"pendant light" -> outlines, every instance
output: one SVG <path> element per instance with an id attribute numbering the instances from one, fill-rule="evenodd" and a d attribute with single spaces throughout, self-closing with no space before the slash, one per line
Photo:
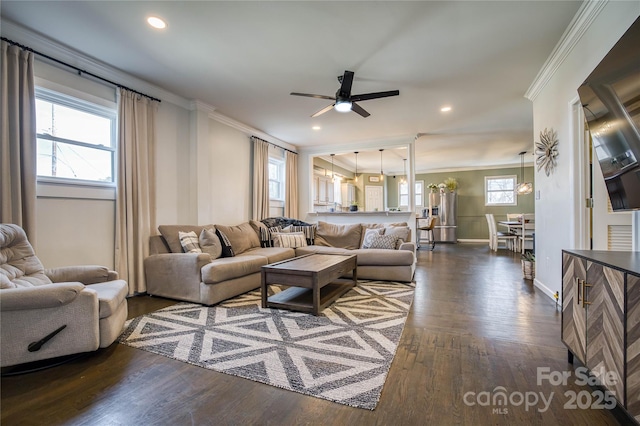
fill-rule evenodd
<path id="1" fill-rule="evenodd" d="M 524 195 L 529 194 L 533 191 L 533 186 L 531 182 L 524 182 L 524 154 L 526 154 L 526 151 L 518 153 L 521 157 L 521 181 L 517 186 L 516 191 L 517 195 Z"/>
<path id="2" fill-rule="evenodd" d="M 384 178 L 383 170 L 382 157 L 382 152 L 385 150 L 383 149 L 379 149 L 380 153 L 380 162 L 381 164 L 380 169 L 381 167 L 380 176 L 380 180 L 383 180 Z"/>
<path id="3" fill-rule="evenodd" d="M 402 185 L 403 184 L 406 184 L 407 181 L 406 176 L 407 176 L 406 169 L 406 159 L 403 159 L 403 166 L 404 174 L 401 180 Z"/>
<path id="4" fill-rule="evenodd" d="M 358 180 L 358 163 L 357 158 L 358 160 L 358 153 L 360 153 L 356 151 L 355 153 L 354 151 L 355 157 L 355 178 L 354 180 L 357 184 Z"/>
<path id="5" fill-rule="evenodd" d="M 331 167 L 332 165 L 331 174 L 331 181 L 334 182 L 335 182 L 334 169 L 334 158 L 335 154 L 330 154 L 331 158 Z"/>

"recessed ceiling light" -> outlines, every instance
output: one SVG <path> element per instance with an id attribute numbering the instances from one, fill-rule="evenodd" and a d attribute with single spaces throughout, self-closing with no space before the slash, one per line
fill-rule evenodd
<path id="1" fill-rule="evenodd" d="M 452 107 L 450 106 L 445 106 L 440 109 L 442 113 L 443 112 L 448 112 L 452 110 Z"/>
<path id="2" fill-rule="evenodd" d="M 317 131 L 321 129 L 321 127 L 316 125 L 317 126 L 313 126 L 312 129 L 313 130 Z"/>
<path id="3" fill-rule="evenodd" d="M 148 24 L 157 29 L 162 29 L 166 28 L 167 25 L 166 25 L 165 21 L 160 18 L 153 16 L 147 18 L 147 20 Z"/>

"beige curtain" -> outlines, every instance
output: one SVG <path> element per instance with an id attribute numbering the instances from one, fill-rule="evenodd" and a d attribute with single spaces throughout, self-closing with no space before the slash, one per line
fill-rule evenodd
<path id="1" fill-rule="evenodd" d="M 33 71 L 35 55 L 2 40 L 0 61 L 1 69 L 0 111 L 1 129 L 0 154 L 0 223 L 11 223 L 19 225 L 24 229 L 31 243 L 35 246 L 37 152 L 36 141 L 35 90 Z"/>
<path id="2" fill-rule="evenodd" d="M 298 219 L 298 154 L 289 151 L 285 151 L 285 167 L 286 171 L 285 203 L 284 213 L 285 217 Z"/>
<path id="3" fill-rule="evenodd" d="M 269 177 L 268 170 L 269 154 L 268 156 L 269 147 L 268 143 L 256 137 L 252 137 L 253 149 L 253 219 L 258 221 L 269 217 Z"/>
<path id="4" fill-rule="evenodd" d="M 143 262 L 149 253 L 148 247 L 150 234 L 156 228 L 155 211 L 155 174 L 154 170 L 155 122 L 155 115 L 157 108 L 157 102 L 123 89 L 119 89 L 118 167 L 116 209 L 116 242 L 115 265 L 121 279 L 127 280 L 130 295 L 146 291 Z"/>

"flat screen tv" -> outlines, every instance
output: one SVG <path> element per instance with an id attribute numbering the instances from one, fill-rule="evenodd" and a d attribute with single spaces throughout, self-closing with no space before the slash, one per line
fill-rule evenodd
<path id="1" fill-rule="evenodd" d="M 608 53 L 579 88 L 578 92 L 592 139 L 595 152 L 603 174 L 612 207 L 616 211 L 640 209 L 640 22 L 639 17 Z"/>

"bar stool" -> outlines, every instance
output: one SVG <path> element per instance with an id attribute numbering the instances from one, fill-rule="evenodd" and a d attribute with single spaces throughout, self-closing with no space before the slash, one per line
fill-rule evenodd
<path id="1" fill-rule="evenodd" d="M 435 239 L 433 230 L 435 226 L 436 220 L 436 216 L 431 216 L 427 218 L 416 218 L 417 249 L 421 249 L 421 242 L 425 242 L 431 246 L 430 250 L 434 250 L 435 246 Z"/>

